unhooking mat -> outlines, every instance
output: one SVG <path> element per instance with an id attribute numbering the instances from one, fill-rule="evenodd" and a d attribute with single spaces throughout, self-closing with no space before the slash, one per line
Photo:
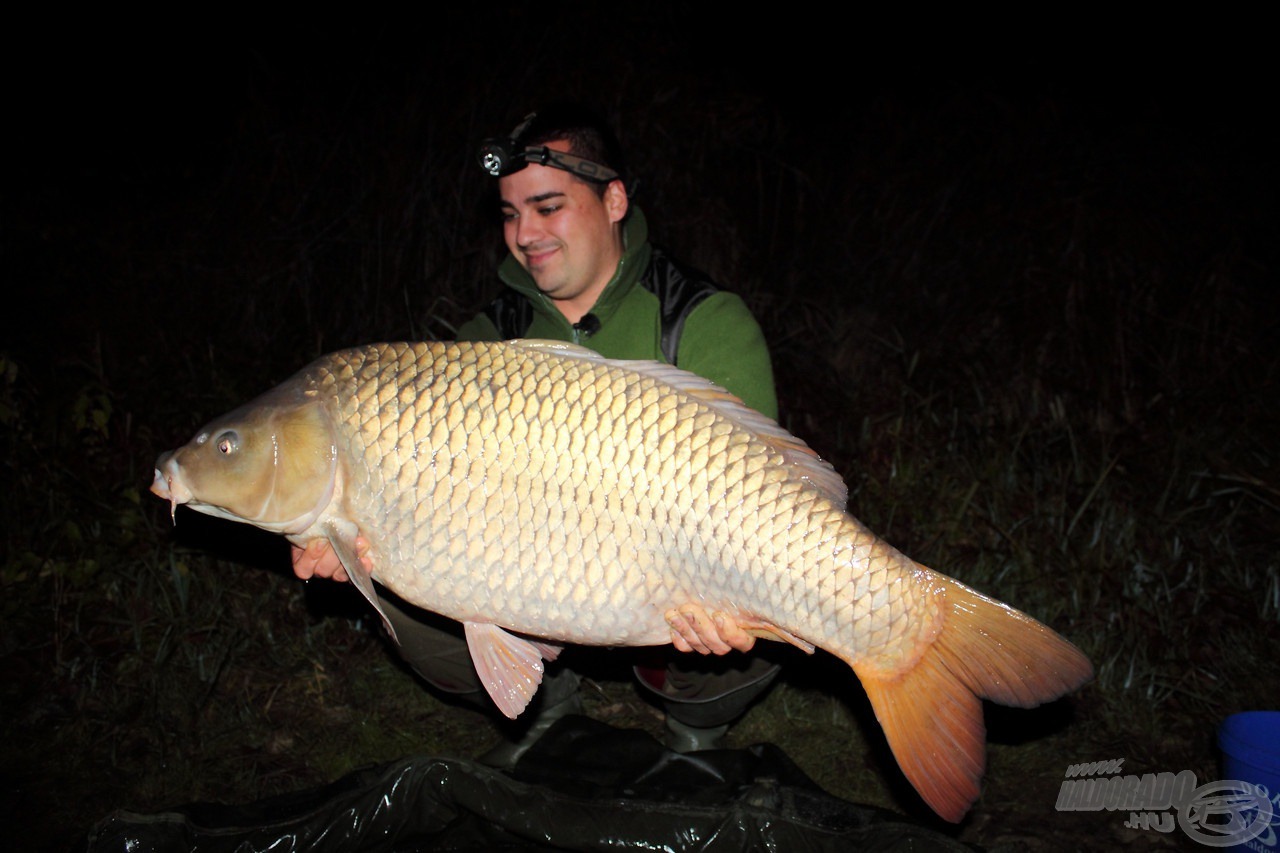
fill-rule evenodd
<path id="1" fill-rule="evenodd" d="M 560 721 L 507 773 L 468 760 L 417 757 L 356 771 L 327 786 L 242 805 L 192 804 L 157 814 L 116 811 L 89 829 L 83 849 L 92 853 L 298 851 L 612 851 L 627 850 L 723 852 L 730 851 L 971 851 L 975 849 L 888 811 L 833 798 L 814 783 L 778 748 L 767 743 L 739 750 L 717 750 L 685 755 L 671 752 L 643 731 L 616 729 L 585 717 L 571 716 Z"/>

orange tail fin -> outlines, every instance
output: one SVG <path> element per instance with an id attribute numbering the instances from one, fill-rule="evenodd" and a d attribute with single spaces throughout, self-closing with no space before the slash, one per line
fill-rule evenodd
<path id="1" fill-rule="evenodd" d="M 948 821 L 959 822 L 977 798 L 985 762 L 985 729 L 980 698 L 1018 707 L 1032 707 L 1057 698 L 1090 680 L 1093 668 L 1079 649 L 1047 627 L 1023 613 L 979 593 L 954 580 L 930 571 L 930 580 L 945 598 L 945 621 L 939 633 L 911 668 L 898 674 L 879 671 L 867 664 L 854 666 L 903 773 L 933 810 Z"/>

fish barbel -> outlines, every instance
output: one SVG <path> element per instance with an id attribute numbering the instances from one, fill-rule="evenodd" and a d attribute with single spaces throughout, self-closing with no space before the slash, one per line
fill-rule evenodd
<path id="1" fill-rule="evenodd" d="M 981 698 L 1025 708 L 1059 697 L 1090 679 L 1092 666 L 1076 647 L 1033 618 L 912 561 L 869 531 L 845 510 L 846 487 L 835 471 L 800 440 L 710 382 L 665 364 L 611 360 L 581 347 L 544 340 L 501 343 L 387 343 L 325 355 L 265 395 L 205 426 L 190 443 L 158 458 L 152 491 L 171 503 L 283 534 L 297 545 L 326 537 L 372 605 L 379 607 L 375 588 L 356 556 L 356 536 L 367 538 L 372 577 L 408 601 L 462 622 L 476 669 L 499 708 L 513 718 L 524 708 L 562 644 L 649 645 L 671 642 L 665 612 L 691 602 L 725 614 L 756 634 L 835 654 L 857 673 L 903 772 L 938 815 L 958 822 L 978 795 L 986 755 Z"/>

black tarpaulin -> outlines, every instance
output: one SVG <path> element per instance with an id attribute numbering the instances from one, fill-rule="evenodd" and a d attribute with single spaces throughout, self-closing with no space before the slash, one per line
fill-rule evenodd
<path id="1" fill-rule="evenodd" d="M 312 851 L 517 850 L 540 851 L 807 851 L 970 850 L 975 849 L 883 809 L 853 804 L 825 793 L 772 744 L 683 755 L 669 751 L 645 733 L 573 716 L 558 722 L 508 774 L 468 760 L 416 757 L 360 770 L 324 787 L 241 805 L 191 804 L 153 815 L 117 810 L 88 832 L 83 849 L 92 853 L 163 851 Z"/>

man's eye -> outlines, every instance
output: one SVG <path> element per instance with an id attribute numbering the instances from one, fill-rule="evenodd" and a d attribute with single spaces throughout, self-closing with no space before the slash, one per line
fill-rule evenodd
<path id="1" fill-rule="evenodd" d="M 555 213 L 560 209 L 560 205 L 552 205 L 538 208 L 538 212 L 543 216 L 548 216 Z"/>

